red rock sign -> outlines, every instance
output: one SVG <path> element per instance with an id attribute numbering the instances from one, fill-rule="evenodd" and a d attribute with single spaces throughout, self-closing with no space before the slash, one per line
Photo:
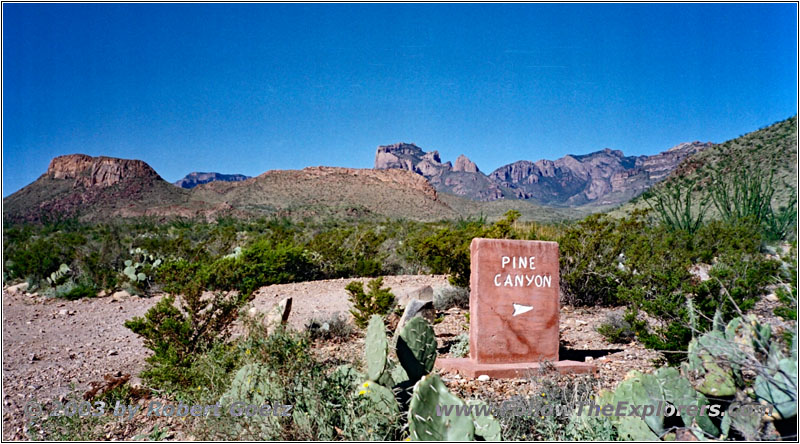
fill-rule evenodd
<path id="1" fill-rule="evenodd" d="M 558 361 L 559 341 L 559 255 L 557 242 L 528 241 L 476 238 L 471 242 L 470 319 L 470 358 L 445 358 L 436 360 L 436 366 L 446 371 L 457 371 L 472 378 L 482 375 L 501 378 L 526 377 L 539 368 L 542 362 L 549 361 L 561 372 L 583 373 L 594 371 L 592 364 L 573 361 Z"/>
<path id="2" fill-rule="evenodd" d="M 553 242 L 483 239 L 474 239 L 471 245 L 470 344 L 470 356 L 479 363 L 496 363 L 558 361 L 559 333 L 559 261 L 558 244 Z"/>

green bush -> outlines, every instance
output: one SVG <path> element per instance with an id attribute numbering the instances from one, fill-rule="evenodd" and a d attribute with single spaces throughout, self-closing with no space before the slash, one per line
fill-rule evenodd
<path id="1" fill-rule="evenodd" d="M 176 305 L 174 296 L 165 296 L 142 317 L 136 317 L 125 322 L 125 326 L 143 338 L 145 346 L 154 352 L 147 360 L 149 366 L 141 375 L 155 384 L 172 388 L 185 386 L 191 382 L 189 370 L 198 354 L 208 350 L 214 343 L 225 339 L 235 318 L 241 301 L 231 296 L 218 293 L 205 298 L 201 292 L 185 294 Z"/>
<path id="2" fill-rule="evenodd" d="M 359 281 L 350 282 L 345 288 L 349 294 L 348 298 L 353 307 L 350 311 L 354 318 L 355 324 L 361 328 L 365 328 L 369 320 L 372 315 L 378 315 L 383 316 L 389 313 L 395 304 L 395 297 L 391 292 L 391 288 L 381 288 L 383 284 L 383 278 L 378 278 L 368 282 L 368 292 L 364 291 L 363 283 Z"/>
<path id="3" fill-rule="evenodd" d="M 461 287 L 468 287 L 470 278 L 470 245 L 473 238 L 517 238 L 518 234 L 513 228 L 515 221 L 520 217 L 520 213 L 514 210 L 509 210 L 503 218 L 488 227 L 483 219 L 461 221 L 454 227 L 443 228 L 433 235 L 411 239 L 415 251 L 432 274 L 449 274 L 451 284 Z"/>

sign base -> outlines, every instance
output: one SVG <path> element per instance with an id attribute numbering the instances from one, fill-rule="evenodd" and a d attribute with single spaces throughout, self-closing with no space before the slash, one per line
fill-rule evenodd
<path id="1" fill-rule="evenodd" d="M 486 375 L 492 378 L 502 379 L 507 378 L 525 378 L 535 375 L 543 367 L 542 363 L 479 363 L 469 358 L 440 358 L 435 361 L 435 366 L 444 372 L 455 371 L 465 377 L 474 379 L 481 375 Z M 565 360 L 553 362 L 552 366 L 561 374 L 577 374 L 596 373 L 596 367 L 591 363 Z"/>

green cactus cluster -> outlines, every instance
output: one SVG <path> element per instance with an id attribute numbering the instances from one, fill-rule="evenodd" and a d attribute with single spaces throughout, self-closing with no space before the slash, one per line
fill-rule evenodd
<path id="1" fill-rule="evenodd" d="M 59 269 L 51 273 L 49 277 L 46 278 L 48 283 L 53 286 L 60 285 L 63 281 L 71 271 L 68 265 L 62 263 L 59 268 Z"/>
<path id="2" fill-rule="evenodd" d="M 157 258 L 150 254 L 146 250 L 139 248 L 129 250 L 135 260 L 128 259 L 124 261 L 125 268 L 123 269 L 123 273 L 132 284 L 142 284 L 149 278 L 145 272 L 159 267 L 163 261 L 159 258 Z"/>
<path id="3" fill-rule="evenodd" d="M 692 339 L 688 349 L 688 359 L 681 368 L 663 367 L 651 375 L 632 371 L 613 393 L 603 393 L 605 402 L 615 405 L 621 401 L 639 405 L 656 405 L 660 402 L 677 406 L 697 406 L 700 413 L 712 398 L 728 404 L 719 422 L 714 422 L 708 413 L 692 416 L 680 411 L 682 423 L 700 439 L 717 438 L 726 440 L 734 429 L 747 440 L 759 439 L 761 431 L 775 430 L 773 421 L 797 416 L 797 395 L 798 377 L 796 336 L 790 346 L 790 356 L 785 356 L 778 341 L 772 339 L 769 325 L 761 325 L 753 315 L 746 318 L 738 317 L 724 325 L 720 316 L 715 316 L 712 330 Z M 642 440 L 669 439 L 671 434 L 664 428 L 664 416 L 650 415 L 642 417 L 614 417 L 613 421 L 622 439 Z"/>
<path id="4" fill-rule="evenodd" d="M 359 387 L 358 395 L 364 398 L 370 407 L 366 420 L 370 422 L 373 415 L 388 417 L 403 412 L 407 413 L 409 438 L 413 440 L 474 440 L 476 436 L 486 440 L 500 440 L 500 424 L 493 416 L 460 415 L 438 416 L 435 411 L 437 405 L 465 405 L 463 401 L 449 391 L 437 374 L 432 374 L 437 352 L 437 345 L 433 327 L 424 319 L 417 316 L 404 325 L 397 334 L 395 349 L 398 362 L 394 362 L 389 355 L 389 343 L 382 318 L 374 314 L 368 323 L 365 353 L 368 380 Z M 477 401 L 469 401 L 472 406 Z"/>

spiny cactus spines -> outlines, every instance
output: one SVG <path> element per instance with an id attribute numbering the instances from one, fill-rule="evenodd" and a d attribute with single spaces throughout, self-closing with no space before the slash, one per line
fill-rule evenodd
<path id="1" fill-rule="evenodd" d="M 473 441 L 475 428 L 472 417 L 468 415 L 439 415 L 436 411 L 437 406 L 454 406 L 458 408 L 465 405 L 463 401 L 451 393 L 442 382 L 438 375 L 432 374 L 423 377 L 415 385 L 408 413 L 410 439 L 417 441 Z"/>
<path id="2" fill-rule="evenodd" d="M 400 363 L 411 381 L 417 381 L 432 370 L 437 354 L 436 349 L 437 345 L 433 329 L 426 320 L 420 317 L 415 317 L 404 326 L 400 332 L 397 342 L 396 351 Z"/>
<path id="3" fill-rule="evenodd" d="M 501 441 L 501 426 L 498 420 L 490 415 L 477 414 L 477 410 L 473 409 L 473 415 L 474 435 L 482 438 L 486 441 Z M 484 402 L 477 400 L 468 400 L 467 404 L 471 406 L 480 407 L 484 407 L 483 411 L 489 413 Z"/>
<path id="4" fill-rule="evenodd" d="M 366 333 L 366 338 L 365 355 L 367 363 L 367 377 L 371 380 L 378 381 L 386 368 L 388 355 L 388 339 L 385 332 L 385 327 L 382 318 L 377 315 L 372 315 L 370 319 Z"/>

